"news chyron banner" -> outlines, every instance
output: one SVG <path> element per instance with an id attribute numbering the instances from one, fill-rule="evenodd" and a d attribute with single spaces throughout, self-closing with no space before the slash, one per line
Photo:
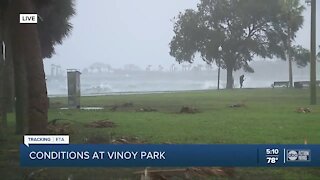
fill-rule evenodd
<path id="1" fill-rule="evenodd" d="M 20 162 L 22 167 L 175 167 L 205 166 L 236 167 L 311 167 L 320 166 L 320 145 L 288 145 L 266 144 L 169 144 L 145 144 L 141 145 L 117 144 L 69 144 L 69 136 L 58 136 L 44 135 L 40 136 L 36 135 L 32 136 L 24 136 L 24 144 L 20 144 Z"/>

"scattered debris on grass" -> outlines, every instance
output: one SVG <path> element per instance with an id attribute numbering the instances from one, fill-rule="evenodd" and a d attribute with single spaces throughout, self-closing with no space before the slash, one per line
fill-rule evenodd
<path id="1" fill-rule="evenodd" d="M 243 103 L 236 103 L 238 104 L 233 104 L 228 107 L 232 108 L 238 108 L 245 107 L 247 106 Z"/>
<path id="2" fill-rule="evenodd" d="M 19 149 L 8 149 L 7 152 L 12 153 L 18 153 L 19 151 Z"/>
<path id="3" fill-rule="evenodd" d="M 194 176 L 202 177 L 215 176 L 219 176 L 230 177 L 234 176 L 234 168 L 207 168 L 209 167 L 198 168 L 192 167 L 194 168 L 187 168 L 187 173 L 188 173 Z"/>
<path id="4" fill-rule="evenodd" d="M 56 135 L 63 134 L 73 134 L 74 132 L 73 128 L 72 127 L 71 123 L 67 122 L 62 123 L 58 123 L 58 121 L 69 121 L 71 120 L 63 119 L 54 119 L 50 121 L 49 120 L 47 127 L 49 134 L 58 134 Z"/>
<path id="5" fill-rule="evenodd" d="M 120 105 L 115 105 L 111 106 L 110 111 L 116 111 L 120 108 L 130 108 L 134 106 L 134 104 L 132 102 L 128 102 Z"/>
<path id="6" fill-rule="evenodd" d="M 91 144 L 110 144 L 110 139 L 109 137 L 97 136 L 92 136 L 94 137 L 85 138 L 83 139 L 84 143 Z"/>
<path id="7" fill-rule="evenodd" d="M 84 110 L 102 110 L 105 108 L 101 107 L 82 107 L 79 109 Z"/>
<path id="8" fill-rule="evenodd" d="M 184 113 L 191 114 L 197 113 L 201 112 L 197 109 L 193 107 L 183 106 L 180 111 L 180 113 Z"/>
<path id="9" fill-rule="evenodd" d="M 49 104 L 50 108 L 60 108 L 64 106 L 64 104 L 60 102 L 50 102 Z"/>
<path id="10" fill-rule="evenodd" d="M 127 102 L 129 103 L 125 103 L 119 106 L 124 108 L 133 107 L 134 106 L 132 102 Z"/>
<path id="11" fill-rule="evenodd" d="M 73 174 L 69 174 L 67 180 L 73 180 L 74 178 Z"/>
<path id="12" fill-rule="evenodd" d="M 46 168 L 40 168 L 42 169 L 38 169 L 34 171 L 33 171 L 29 174 L 28 175 L 26 178 L 27 179 L 46 179 L 48 178 L 46 174 L 44 172 L 48 169 Z"/>
<path id="13" fill-rule="evenodd" d="M 157 112 L 157 109 L 156 109 L 149 107 L 143 107 L 135 111 L 140 112 Z"/>
<path id="14" fill-rule="evenodd" d="M 142 140 L 137 137 L 129 137 L 125 136 L 114 138 L 110 135 L 108 136 L 110 137 L 106 136 L 107 137 L 101 136 L 95 136 L 87 138 L 84 138 L 84 142 L 90 144 L 144 144 L 147 142 L 143 140 Z"/>
<path id="15" fill-rule="evenodd" d="M 309 108 L 300 107 L 296 109 L 296 112 L 301 113 L 310 113 L 313 111 L 311 110 L 313 109 Z"/>
<path id="16" fill-rule="evenodd" d="M 174 178 L 191 179 L 206 179 L 209 177 L 217 176 L 220 177 L 233 177 L 234 175 L 234 168 L 201 168 L 191 167 L 193 168 L 177 169 L 170 169 L 164 170 L 166 169 L 156 170 L 151 170 L 147 168 L 143 171 L 139 171 L 134 173 L 136 174 L 140 174 L 141 175 L 141 179 L 146 180 L 153 180 L 160 179 L 165 180 Z"/>
<path id="17" fill-rule="evenodd" d="M 125 137 L 123 136 L 112 140 L 111 143 L 114 144 L 144 144 L 147 142 L 143 140 L 142 140 L 137 137 Z"/>
<path id="18" fill-rule="evenodd" d="M 174 144 L 172 142 L 168 141 L 167 141 L 162 144 Z"/>
<path id="19" fill-rule="evenodd" d="M 72 129 L 71 124 L 69 123 L 58 123 L 54 125 L 51 125 L 53 124 L 47 126 L 47 127 L 49 134 L 54 134 L 58 135 L 63 134 L 72 134 L 75 132 Z"/>
<path id="20" fill-rule="evenodd" d="M 84 127 L 95 128 L 111 128 L 115 127 L 115 123 L 109 120 L 97 120 L 99 121 L 94 121 L 84 125 L 86 126 Z"/>
<path id="21" fill-rule="evenodd" d="M 119 108 L 117 107 L 119 106 L 115 105 L 111 107 L 110 110 L 110 111 L 114 111 L 113 112 L 117 110 Z"/>
<path id="22" fill-rule="evenodd" d="M 65 107 L 61 107 L 60 110 L 77 110 L 81 109 L 79 110 L 91 111 L 104 110 L 104 107 L 85 107 L 73 108 Z"/>
<path id="23" fill-rule="evenodd" d="M 57 119 L 53 119 L 48 122 L 48 125 L 52 125 L 55 126 L 56 125 L 58 121 L 70 121 L 67 119 L 63 119 L 55 118 Z"/>

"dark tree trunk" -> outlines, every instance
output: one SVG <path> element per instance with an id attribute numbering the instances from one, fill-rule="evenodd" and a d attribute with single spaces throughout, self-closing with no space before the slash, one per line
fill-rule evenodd
<path id="1" fill-rule="evenodd" d="M 19 134 L 24 134 L 28 133 L 28 105 L 27 86 L 28 86 L 25 66 L 23 61 L 24 59 L 22 55 L 16 54 L 15 54 L 13 58 L 14 59 L 13 64 L 14 62 L 14 69 L 15 91 L 15 95 L 16 99 L 15 104 L 16 124 L 16 133 Z"/>
<path id="2" fill-rule="evenodd" d="M 20 25 L 18 20 L 19 12 L 18 6 L 16 5 L 17 1 L 11 1 L 8 6 L 6 16 L 8 28 L 7 30 L 6 36 L 9 36 L 9 43 L 7 42 L 8 47 L 12 53 L 12 61 L 14 69 L 14 75 L 15 95 L 16 99 L 15 103 L 16 115 L 16 134 L 24 134 L 28 133 L 28 118 L 27 114 L 28 110 L 27 108 L 28 106 L 27 79 L 26 68 L 24 63 L 25 61 L 23 42 L 21 42 L 22 35 L 19 31 Z"/>
<path id="3" fill-rule="evenodd" d="M 14 82 L 14 75 L 13 62 L 11 48 L 11 43 L 10 34 L 8 34 L 8 29 L 6 25 L 5 27 L 4 38 L 6 49 L 6 55 L 5 73 L 5 94 L 7 110 L 8 113 L 12 113 L 14 110 L 15 99 Z"/>
<path id="4" fill-rule="evenodd" d="M 38 37 L 37 24 L 19 24 L 19 12 L 30 13 L 34 13 L 34 8 L 31 0 L 16 0 L 10 2 L 11 10 L 11 26 L 10 26 L 12 41 L 12 50 L 15 76 L 16 98 L 17 131 L 25 133 L 27 129 L 28 134 L 46 134 L 48 103 L 43 64 L 41 56 L 40 43 Z"/>
<path id="5" fill-rule="evenodd" d="M 7 115 L 5 99 L 5 62 L 3 56 L 2 48 L 4 37 L 4 13 L 3 8 L 0 12 L 0 51 L 0 116 L 1 120 L 0 125 L 3 129 L 7 127 Z"/>
<path id="6" fill-rule="evenodd" d="M 18 53 L 23 53 L 28 85 L 27 84 L 28 100 L 28 126 L 29 130 L 28 133 L 33 134 L 46 134 L 47 132 L 46 128 L 47 124 L 48 103 L 47 90 L 46 86 L 44 69 L 41 55 L 41 51 L 39 37 L 37 28 L 37 24 L 20 24 L 18 28 L 14 30 L 19 38 L 15 39 L 18 40 L 11 43 L 16 43 L 20 44 L 24 48 Z M 33 4 L 31 0 L 15 0 L 13 4 L 15 4 L 17 16 L 20 12 L 29 13 L 35 13 Z M 19 20 L 18 16 L 15 17 Z"/>
<path id="7" fill-rule="evenodd" d="M 7 116 L 5 108 L 4 95 L 4 87 L 3 89 L 4 82 L 4 78 L 3 74 L 4 70 L 4 64 L 1 58 L 0 59 L 0 140 L 2 140 L 2 136 L 3 138 L 5 134 L 5 130 L 7 126 Z"/>
<path id="8" fill-rule="evenodd" d="M 227 69 L 227 83 L 226 88 L 228 89 L 232 89 L 234 84 L 233 73 L 233 67 L 228 66 Z"/>
<path id="9" fill-rule="evenodd" d="M 5 73 L 4 69 L 5 67 L 5 63 L 2 57 L 2 54 L 0 53 L 0 86 L 0 120 L 1 118 L 0 124 L 1 128 L 6 128 L 7 126 L 7 115 L 5 99 Z M 1 36 L 0 38 L 0 42 L 2 42 Z"/>

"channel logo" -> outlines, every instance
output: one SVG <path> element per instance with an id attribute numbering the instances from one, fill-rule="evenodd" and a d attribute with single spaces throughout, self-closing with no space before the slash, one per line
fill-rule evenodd
<path id="1" fill-rule="evenodd" d="M 306 162 L 311 161 L 311 150 L 296 150 L 290 149 L 292 150 L 287 150 L 287 154 L 286 158 L 288 162 L 295 162 L 293 161 L 298 162 L 296 161 L 301 162 Z"/>

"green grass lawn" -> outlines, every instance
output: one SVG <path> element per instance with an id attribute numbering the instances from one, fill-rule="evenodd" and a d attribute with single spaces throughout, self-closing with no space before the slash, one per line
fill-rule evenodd
<path id="1" fill-rule="evenodd" d="M 67 98 L 50 98 L 49 119 L 68 119 L 72 126 L 71 143 L 84 143 L 85 139 L 98 136 L 107 138 L 124 136 L 129 137 L 136 137 L 149 143 L 178 143 L 241 144 L 303 144 L 305 139 L 310 144 L 320 144 L 320 106 L 309 106 L 309 90 L 303 89 L 280 89 L 242 89 L 214 91 L 200 91 L 158 94 L 82 97 L 81 102 L 83 106 L 100 106 L 106 108 L 102 110 L 60 110 L 59 107 L 67 107 Z M 71 173 L 75 179 L 85 179 L 90 178 L 94 175 L 96 179 L 139 179 L 139 177 L 131 174 L 138 169 L 76 168 L 63 169 L 61 168 L 45 169 L 37 178 L 50 179 L 66 179 Z M 14 117 L 10 114 L 6 140 L 10 139 L 17 143 L 10 144 L 6 141 L 1 141 L 0 158 L 0 172 L 4 177 L 18 179 L 23 177 L 36 169 L 20 169 L 18 153 L 13 150 L 18 150 L 18 145 L 22 140 L 21 136 L 13 135 L 14 129 Z M 312 168 L 237 168 L 235 179 L 314 179 L 320 177 L 320 169 Z M 117 125 L 113 128 L 85 128 L 84 124 L 97 120 L 103 120 L 108 118 Z M 179 113 L 182 106 L 196 107 L 200 112 L 193 114 L 183 114 Z M 119 105 L 131 102 L 133 107 L 119 108 L 114 112 L 109 109 L 115 105 Z M 312 113 L 296 113 L 297 107 L 308 107 L 312 108 Z M 142 107 L 152 107 L 158 112 L 135 112 Z M 228 106 L 242 102 L 246 107 L 232 108 Z"/>

